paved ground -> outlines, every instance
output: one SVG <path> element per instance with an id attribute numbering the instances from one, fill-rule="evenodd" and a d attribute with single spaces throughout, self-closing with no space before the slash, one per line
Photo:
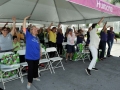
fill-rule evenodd
<path id="1" fill-rule="evenodd" d="M 29 90 L 119 90 L 120 86 L 120 58 L 118 57 L 120 54 L 119 52 L 120 48 L 120 44 L 114 44 L 112 51 L 112 53 L 114 57 L 108 58 L 107 59 L 103 61 L 99 61 L 96 65 L 99 70 L 100 71 L 92 71 L 91 74 L 93 75 L 89 76 L 86 74 L 84 69 L 88 66 L 90 62 L 87 59 L 85 64 L 81 61 L 73 62 L 69 61 L 68 63 L 64 63 L 64 61 L 63 61 L 65 69 L 67 70 L 63 71 L 62 68 L 56 69 L 56 74 L 50 74 L 50 72 L 48 71 L 42 72 L 42 76 L 40 77 L 41 81 L 39 82 L 34 81 L 31 89 Z M 11 82 L 6 83 L 6 90 L 27 90 L 26 88 L 27 80 L 25 76 L 24 78 L 24 82 L 25 83 L 21 84 L 20 80 L 16 80 Z M 0 82 L 0 87 L 2 87 L 2 85 Z"/>

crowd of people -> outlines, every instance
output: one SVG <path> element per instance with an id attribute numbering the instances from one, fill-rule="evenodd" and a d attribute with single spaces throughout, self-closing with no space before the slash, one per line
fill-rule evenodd
<path id="1" fill-rule="evenodd" d="M 52 22 L 50 25 L 46 30 L 45 27 L 38 28 L 35 26 L 31 24 L 27 27 L 26 24 L 26 20 L 30 17 L 28 16 L 24 18 L 23 25 L 19 31 L 19 28 L 16 28 L 16 18 L 14 17 L 12 18 L 13 22 L 13 24 L 12 28 L 9 28 L 5 26 L 9 23 L 7 23 L 1 28 L 0 29 L 0 53 L 3 52 L 5 52 L 12 51 L 16 53 L 19 49 L 20 51 L 21 44 L 20 44 L 22 39 L 24 41 L 26 46 L 26 50 L 25 59 L 28 64 L 28 82 L 27 86 L 28 90 L 31 86 L 31 83 L 35 80 L 40 81 L 38 77 L 38 67 L 39 61 L 42 55 L 42 53 L 40 45 L 41 44 L 45 45 L 47 47 L 56 47 L 59 54 L 62 55 L 63 50 L 63 46 L 62 43 L 65 42 L 67 43 L 66 48 L 67 52 L 65 62 L 68 62 L 68 60 L 72 60 L 73 55 L 75 52 L 75 46 L 77 46 L 77 44 L 83 43 L 83 42 L 87 44 L 84 46 L 89 46 L 91 62 L 87 69 L 85 69 L 88 75 L 91 75 L 91 70 L 98 70 L 95 66 L 97 58 L 99 58 L 99 60 L 102 60 L 107 59 L 104 56 L 106 49 L 106 43 L 108 44 L 107 57 L 110 57 L 111 55 L 111 51 L 114 40 L 114 39 L 118 40 L 115 37 L 115 34 L 112 27 L 111 26 L 107 27 L 107 21 L 104 25 L 101 31 L 100 32 L 100 36 L 98 36 L 97 31 L 104 18 L 101 19 L 98 23 L 92 24 L 93 25 L 89 27 L 87 33 L 87 39 L 85 39 L 85 35 L 83 34 L 84 30 L 81 29 L 77 30 L 76 30 L 74 26 L 73 29 L 68 27 L 66 29 L 65 35 L 63 34 L 61 25 L 59 23 L 58 27 L 54 27 Z M 55 53 L 53 52 L 54 53 L 50 53 L 50 57 L 54 57 Z M 99 49 L 103 50 L 102 51 L 99 57 Z M 45 39 L 49 40 L 48 41 L 47 43 Z M 75 41 L 76 37 L 77 39 L 75 43 Z"/>

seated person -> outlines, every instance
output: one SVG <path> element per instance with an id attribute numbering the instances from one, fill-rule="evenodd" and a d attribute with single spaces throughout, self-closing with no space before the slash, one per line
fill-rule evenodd
<path id="1" fill-rule="evenodd" d="M 17 39 L 17 36 L 13 36 L 13 50 L 16 54 L 19 49 L 20 51 L 20 44 Z"/>

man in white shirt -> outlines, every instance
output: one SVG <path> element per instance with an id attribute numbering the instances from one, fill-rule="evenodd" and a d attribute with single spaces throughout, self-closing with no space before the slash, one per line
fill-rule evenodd
<path id="1" fill-rule="evenodd" d="M 103 20 L 103 17 L 98 23 L 94 24 L 90 27 L 91 31 L 90 29 L 90 41 L 89 48 L 92 54 L 93 59 L 92 60 L 88 68 L 86 69 L 85 70 L 88 75 L 91 75 L 91 72 L 89 71 L 93 70 L 97 70 L 99 69 L 95 68 L 96 63 L 98 56 L 97 58 L 98 54 L 98 48 L 100 40 L 98 35 L 97 34 L 97 30 L 100 24 Z"/>

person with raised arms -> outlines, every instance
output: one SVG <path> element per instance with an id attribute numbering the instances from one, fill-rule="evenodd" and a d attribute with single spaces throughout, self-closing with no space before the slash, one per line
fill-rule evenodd
<path id="1" fill-rule="evenodd" d="M 33 80 L 40 81 L 40 79 L 38 77 L 38 66 L 41 55 L 42 55 L 40 45 L 39 38 L 37 36 L 38 32 L 36 26 L 32 26 L 31 25 L 30 30 L 29 32 L 26 28 L 26 20 L 31 16 L 28 16 L 24 18 L 23 27 L 23 32 L 25 33 L 26 41 L 26 50 L 25 57 L 26 61 L 28 64 L 28 80 L 27 89 L 30 89 L 31 87 L 31 82 L 32 84 Z"/>
<path id="2" fill-rule="evenodd" d="M 103 20 L 103 18 L 97 23 L 92 24 L 92 26 L 90 28 L 90 39 L 89 48 L 92 54 L 92 58 L 93 57 L 87 69 L 85 69 L 86 73 L 89 75 L 91 75 L 91 70 L 97 70 L 99 69 L 95 68 L 96 63 L 98 54 L 98 49 L 100 40 L 98 35 L 97 34 L 97 30 L 100 24 Z"/>
<path id="3" fill-rule="evenodd" d="M 106 47 L 107 37 L 107 27 L 106 29 L 107 22 L 106 22 L 103 27 L 103 28 L 100 33 L 100 42 L 99 49 L 103 50 L 102 51 L 100 54 L 100 60 L 106 59 L 104 56 Z"/>
<path id="4" fill-rule="evenodd" d="M 15 26 L 16 18 L 14 17 L 12 18 L 13 22 L 13 26 L 11 32 L 9 32 L 8 28 L 5 27 L 5 26 L 1 28 L 0 41 L 0 52 L 5 52 L 14 50 L 13 49 L 13 38 L 12 38 L 15 33 Z"/>

